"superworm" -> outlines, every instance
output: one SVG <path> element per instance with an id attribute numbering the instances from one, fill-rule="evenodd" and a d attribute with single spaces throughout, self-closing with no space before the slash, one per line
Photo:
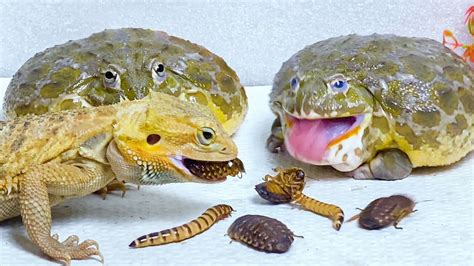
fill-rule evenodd
<path id="1" fill-rule="evenodd" d="M 291 230 L 287 228 L 287 226 L 281 222 L 273 218 L 259 215 L 246 215 L 236 219 L 228 229 L 228 234 L 231 239 L 241 242 L 257 250 L 266 252 L 277 253 L 284 253 L 290 248 L 295 236 Z"/>
<path id="2" fill-rule="evenodd" d="M 336 230 L 340 230 L 341 227 L 344 220 L 344 213 L 342 209 L 337 206 L 319 201 L 303 194 L 302 192 L 305 186 L 305 174 L 303 170 L 294 167 L 285 169 L 279 168 L 274 169 L 278 174 L 274 176 L 266 175 L 263 183 L 257 185 L 255 188 L 258 194 L 263 198 L 273 203 L 287 203 L 292 202 L 300 204 L 301 207 L 314 213 L 330 218 L 333 222 L 333 226 Z"/>
<path id="3" fill-rule="evenodd" d="M 333 222 L 333 227 L 339 231 L 344 221 L 344 214 L 343 210 L 339 207 L 331 204 L 325 203 L 309 197 L 303 194 L 299 191 L 296 191 L 293 195 L 294 202 L 299 203 L 301 207 L 319 215 L 321 215 L 330 218 Z"/>
<path id="4" fill-rule="evenodd" d="M 195 219 L 190 222 L 177 227 L 156 232 L 141 236 L 129 244 L 129 247 L 138 248 L 161 245 L 183 241 L 201 233 L 209 229 L 213 225 L 219 221 L 231 215 L 234 210 L 230 205 L 220 204 L 208 209 L 196 219 Z"/>
<path id="5" fill-rule="evenodd" d="M 358 218 L 359 225 L 365 229 L 371 230 L 383 228 L 393 224 L 395 228 L 400 229 L 402 228 L 397 225 L 403 218 L 414 212 L 415 202 L 411 199 L 402 195 L 391 195 L 393 196 L 379 198 L 373 201 L 363 210 L 358 214 L 350 218 L 347 222 L 350 222 Z"/>

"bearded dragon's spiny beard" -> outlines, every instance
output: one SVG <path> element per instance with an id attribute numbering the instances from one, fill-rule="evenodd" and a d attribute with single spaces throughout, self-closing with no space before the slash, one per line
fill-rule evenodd
<path id="1" fill-rule="evenodd" d="M 183 182 L 201 182 L 203 183 L 225 181 L 228 176 L 235 176 L 245 172 L 243 164 L 238 158 L 228 161 L 215 162 L 194 160 L 180 156 L 172 156 L 156 157 L 152 160 L 146 160 L 130 149 L 123 148 L 124 153 L 114 140 L 109 145 L 107 152 L 107 156 L 112 168 L 118 179 L 137 184 L 145 185 L 148 184 L 159 184 Z"/>

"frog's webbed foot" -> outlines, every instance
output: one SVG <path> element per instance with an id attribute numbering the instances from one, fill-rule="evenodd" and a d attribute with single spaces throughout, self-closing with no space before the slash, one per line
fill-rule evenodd
<path id="1" fill-rule="evenodd" d="M 126 187 L 124 183 L 124 182 L 114 179 L 104 187 L 96 191 L 95 193 L 98 194 L 105 200 L 107 195 L 108 194 L 113 191 L 119 191 L 119 189 L 122 193 L 122 196 L 123 198 L 126 192 Z"/>
<path id="2" fill-rule="evenodd" d="M 39 244 L 44 247 L 43 251 L 49 256 L 57 260 L 64 261 L 66 265 L 69 265 L 72 259 L 85 259 L 94 256 L 99 256 L 102 263 L 105 260 L 99 250 L 99 247 L 97 242 L 93 240 L 87 240 L 79 244 L 79 238 L 75 235 L 69 236 L 65 241 L 61 242 L 58 241 L 58 235 L 54 234 L 53 236 L 43 239 Z"/>
<path id="3" fill-rule="evenodd" d="M 279 118 L 276 118 L 272 126 L 271 132 L 272 132 L 270 136 L 268 138 L 266 144 L 267 148 L 270 152 L 275 153 L 284 152 L 285 150 L 283 133 L 281 125 L 281 122 Z"/>
<path id="4" fill-rule="evenodd" d="M 411 174 L 412 169 L 412 165 L 407 155 L 403 152 L 397 149 L 388 149 L 380 152 L 368 163 L 361 166 L 349 174 L 356 179 L 370 179 L 393 180 L 397 180 L 402 179 L 406 177 Z"/>

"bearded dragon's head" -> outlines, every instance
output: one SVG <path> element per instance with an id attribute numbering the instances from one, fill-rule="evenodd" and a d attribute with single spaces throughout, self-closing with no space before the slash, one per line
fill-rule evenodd
<path id="1" fill-rule="evenodd" d="M 234 176 L 244 171 L 242 162 L 237 158 L 237 147 L 231 138 L 223 129 L 212 113 L 205 107 L 180 100 L 175 97 L 160 93 L 152 93 L 142 100 L 129 102 L 117 105 L 118 111 L 117 120 L 114 126 L 114 139 L 109 146 L 107 156 L 114 172 L 120 180 L 140 184 L 159 184 L 175 182 L 209 182 L 224 181 L 228 175 Z"/>

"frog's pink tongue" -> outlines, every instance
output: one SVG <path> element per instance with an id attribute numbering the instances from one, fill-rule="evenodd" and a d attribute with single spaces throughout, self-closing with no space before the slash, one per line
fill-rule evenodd
<path id="1" fill-rule="evenodd" d="M 316 163 L 322 161 L 324 155 L 330 142 L 340 136 L 349 131 L 354 125 L 357 119 L 354 117 L 339 118 L 331 119 L 317 119 L 311 120 L 288 117 L 291 126 L 288 130 L 285 140 L 285 145 L 289 153 L 294 157 L 299 160 L 310 163 Z"/>

